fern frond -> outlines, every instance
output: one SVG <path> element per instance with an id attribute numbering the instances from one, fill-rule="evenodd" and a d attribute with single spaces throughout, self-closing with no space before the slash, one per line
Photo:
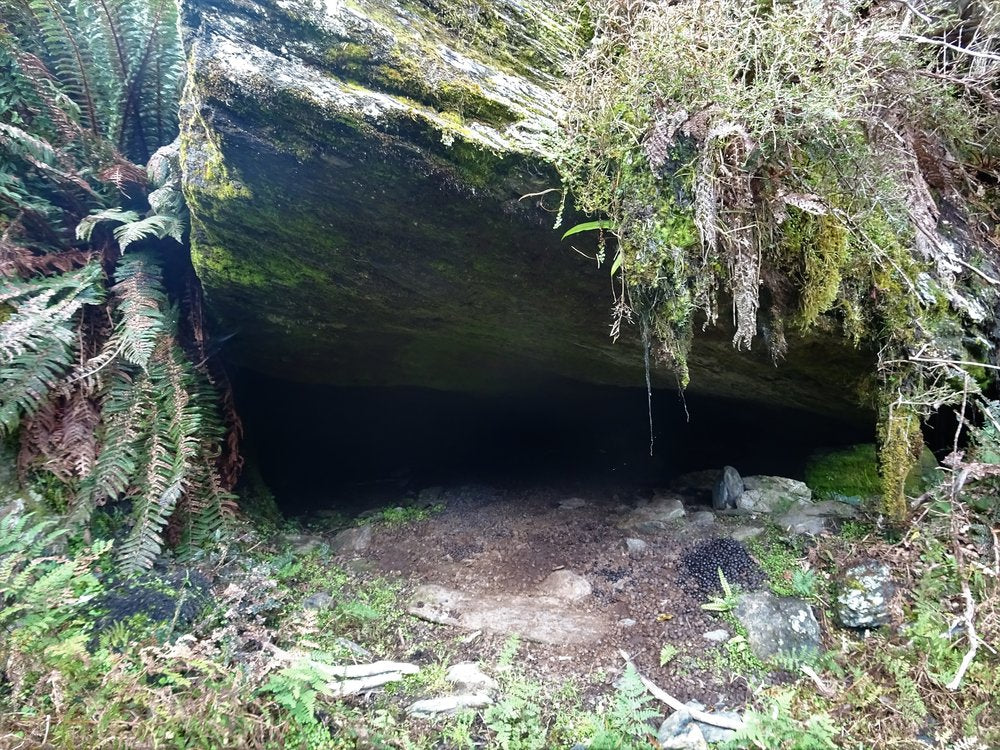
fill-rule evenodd
<path id="1" fill-rule="evenodd" d="M 174 239 L 179 243 L 183 241 L 184 226 L 180 220 L 172 216 L 154 214 L 144 219 L 123 224 L 114 230 L 114 236 L 123 252 L 132 244 L 146 238 L 151 237 L 162 239 L 168 236 Z"/>
<path id="2" fill-rule="evenodd" d="M 37 410 L 71 366 L 75 347 L 74 317 L 84 305 L 101 303 L 102 294 L 97 282 L 102 273 L 99 264 L 91 264 L 79 270 L 56 276 L 24 282 L 7 279 L 0 282 L 0 301 L 14 308 L 14 312 L 0 326 L 0 436 L 9 434 L 17 427 L 23 414 L 32 414 Z"/>
<path id="3" fill-rule="evenodd" d="M 110 208 L 97 211 L 82 219 L 76 227 L 76 238 L 81 241 L 90 242 L 94 228 L 100 223 L 108 221 L 110 222 L 127 223 L 139 221 L 138 214 L 134 211 L 115 208 Z"/>
<path id="4" fill-rule="evenodd" d="M 68 9 L 57 0 L 28 0 L 27 5 L 33 13 L 46 48 L 51 58 L 63 88 L 76 100 L 83 110 L 88 126 L 95 135 L 100 135 L 100 125 L 91 84 L 91 73 L 94 67 L 93 61 L 87 58 L 72 28 L 72 18 Z"/>

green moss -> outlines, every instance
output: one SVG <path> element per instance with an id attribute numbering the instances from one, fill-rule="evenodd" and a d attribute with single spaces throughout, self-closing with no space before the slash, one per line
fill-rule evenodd
<path id="1" fill-rule="evenodd" d="M 902 529 L 909 516 L 907 498 L 907 479 L 923 447 L 919 416 L 906 405 L 897 405 L 884 407 L 879 426 L 879 460 L 882 483 L 882 510 L 891 525 L 898 529 Z"/>
<path id="2" fill-rule="evenodd" d="M 875 444 L 859 444 L 843 450 L 829 452 L 816 456 L 809 461 L 805 473 L 806 484 L 819 496 L 830 496 L 837 495 L 862 498 L 878 497 L 882 491 L 882 483 L 878 468 L 877 448 Z"/>
<path id="3" fill-rule="evenodd" d="M 792 265 L 802 266 L 803 279 L 801 293 L 799 320 L 801 326 L 808 328 L 816 324 L 820 317 L 834 306 L 840 292 L 841 281 L 849 259 L 849 235 L 840 221 L 828 214 L 818 216 L 803 212 L 797 212 L 783 226 L 783 249 Z"/>

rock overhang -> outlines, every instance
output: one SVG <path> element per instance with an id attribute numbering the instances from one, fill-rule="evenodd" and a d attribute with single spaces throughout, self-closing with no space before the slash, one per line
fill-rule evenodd
<path id="1" fill-rule="evenodd" d="M 558 73 L 579 39 L 552 31 L 553 8 L 543 3 L 496 3 L 508 15 L 537 13 L 545 44 L 528 45 L 531 24 L 491 46 L 465 42 L 426 6 L 214 0 L 187 1 L 184 16 L 189 75 L 182 115 L 184 187 L 192 212 L 192 257 L 223 334 L 235 333 L 230 352 L 237 364 L 288 380 L 350 385 L 416 385 L 455 390 L 498 390 L 552 377 L 604 384 L 637 385 L 644 381 L 642 349 L 634 326 L 613 344 L 608 337 L 612 292 L 607 270 L 577 257 L 554 229 L 559 200 L 555 142 L 560 106 Z M 788 359 L 776 366 L 765 352 L 735 353 L 725 326 L 698 336 L 690 360 L 692 390 L 865 419 L 858 395 L 872 369 L 872 354 L 844 346 L 833 333 L 792 338 Z M 659 366 L 654 373 L 655 385 L 674 386 L 673 374 Z M 529 61 L 512 65 L 518 44 L 530 46 Z"/>

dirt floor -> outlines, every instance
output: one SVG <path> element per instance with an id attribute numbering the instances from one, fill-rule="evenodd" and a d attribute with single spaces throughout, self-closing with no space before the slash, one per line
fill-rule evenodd
<path id="1" fill-rule="evenodd" d="M 592 586 L 591 594 L 565 606 L 599 621 L 605 633 L 594 640 L 571 644 L 526 643 L 525 656 L 531 663 L 531 671 L 551 685 L 572 678 L 596 690 L 614 682 L 623 667 L 619 649 L 631 654 L 640 670 L 682 701 L 695 699 L 710 707 L 743 706 L 752 687 L 727 669 L 722 646 L 703 638 L 704 633 L 728 627 L 719 617 L 701 608 L 709 595 L 696 587 L 681 561 L 685 554 L 708 539 L 725 537 L 749 521 L 692 514 L 708 509 L 695 504 L 705 498 L 686 493 L 687 516 L 666 523 L 662 529 L 621 529 L 636 505 L 650 500 L 651 491 L 627 493 L 597 490 L 584 495 L 555 489 L 468 486 L 432 494 L 445 507 L 427 519 L 397 526 L 376 525 L 370 546 L 363 551 L 342 554 L 343 559 L 403 581 L 407 596 L 423 584 L 435 584 L 494 601 L 509 597 L 530 597 L 541 582 L 555 570 L 569 570 L 584 577 Z M 486 666 L 508 637 L 487 631 L 466 644 L 468 633 L 449 626 L 427 626 L 427 637 L 437 639 L 453 660 L 481 660 Z M 642 554 L 628 553 L 625 539 L 640 538 L 648 545 Z M 669 643 L 678 653 L 664 668 L 660 666 L 660 650 Z"/>

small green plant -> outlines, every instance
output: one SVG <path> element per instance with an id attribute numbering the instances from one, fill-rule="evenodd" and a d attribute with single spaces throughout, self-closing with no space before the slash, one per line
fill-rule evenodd
<path id="1" fill-rule="evenodd" d="M 736 606 L 738 602 L 738 595 L 728 582 L 720 567 L 718 573 L 723 593 L 722 596 L 714 595 L 708 603 L 701 605 L 701 609 L 721 613 L 727 613 L 732 611 Z"/>
<path id="2" fill-rule="evenodd" d="M 309 747 L 320 748 L 330 746 L 330 734 L 318 721 L 316 715 L 318 697 L 329 693 L 328 678 L 316 669 L 310 661 L 303 660 L 294 663 L 271 675 L 270 679 L 261 689 L 262 693 L 268 695 L 287 712 L 295 728 L 295 735 Z"/>
<path id="3" fill-rule="evenodd" d="M 545 747 L 547 733 L 542 718 L 542 707 L 538 701 L 541 691 L 540 685 L 520 678 L 505 681 L 505 693 L 504 698 L 485 710 L 483 717 L 487 727 L 493 735 L 495 746 L 504 750 L 540 750 Z"/>
<path id="4" fill-rule="evenodd" d="M 605 729 L 592 740 L 590 747 L 596 750 L 629 750 L 641 747 L 652 728 L 650 722 L 660 714 L 649 705 L 653 701 L 634 666 L 630 663 L 623 674 L 604 718 Z"/>
<path id="5" fill-rule="evenodd" d="M 659 657 L 659 663 L 661 667 L 664 667 L 674 659 L 678 653 L 678 648 L 670 644 L 665 644 L 661 649 Z"/>
<path id="6" fill-rule="evenodd" d="M 817 713 L 803 721 L 794 717 L 792 713 L 794 694 L 790 692 L 781 692 L 771 698 L 762 710 L 747 712 L 744 717 L 745 725 L 732 740 L 723 746 L 729 750 L 750 747 L 762 750 L 837 750 L 838 746 L 835 741 L 840 732 L 827 714 Z"/>
<path id="7" fill-rule="evenodd" d="M 414 523 L 428 519 L 433 515 L 442 512 L 445 506 L 442 502 L 433 505 L 424 507 L 418 506 L 397 506 L 383 509 L 371 515 L 366 516 L 362 519 L 362 523 L 375 525 L 398 526 Z"/>

